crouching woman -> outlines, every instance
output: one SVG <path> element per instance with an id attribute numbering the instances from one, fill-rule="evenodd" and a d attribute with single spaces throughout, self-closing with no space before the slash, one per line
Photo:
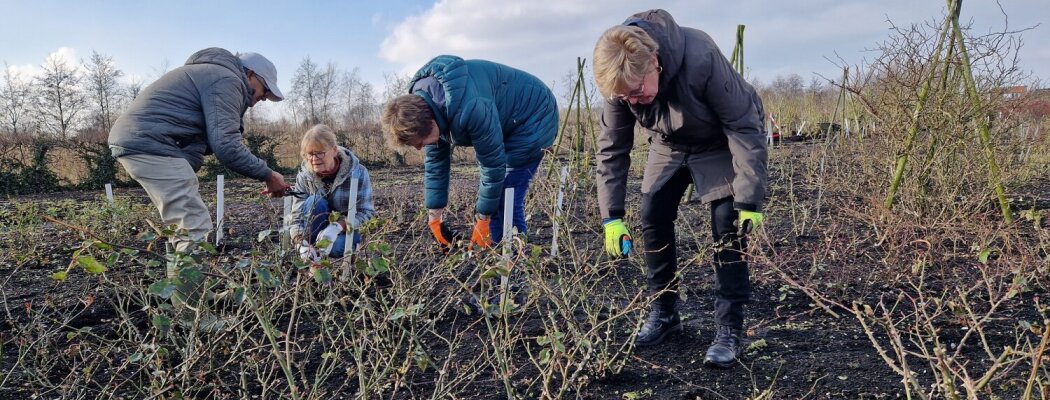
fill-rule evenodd
<path id="1" fill-rule="evenodd" d="M 292 219 L 289 231 L 303 261 L 318 261 L 322 256 L 342 257 L 346 245 L 347 232 L 351 232 L 351 245 L 356 247 L 362 241 L 357 228 L 375 216 L 370 178 L 367 170 L 350 149 L 337 145 L 334 131 L 327 125 L 320 124 L 314 126 L 304 134 L 300 146 L 302 161 L 293 190 L 298 195 L 293 198 L 292 209 Z M 356 209 L 348 211 L 352 180 L 358 180 Z M 329 222 L 331 212 L 338 212 L 340 217 L 333 222 Z"/>

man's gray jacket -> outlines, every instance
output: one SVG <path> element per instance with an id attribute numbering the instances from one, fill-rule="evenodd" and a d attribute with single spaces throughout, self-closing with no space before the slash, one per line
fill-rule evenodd
<path id="1" fill-rule="evenodd" d="M 172 70 L 144 89 L 117 120 L 109 134 L 108 142 L 115 157 L 141 154 L 185 158 L 196 172 L 203 165 L 203 156 L 213 153 L 220 162 L 235 172 L 259 180 L 267 180 L 273 172 L 265 162 L 252 154 L 242 143 L 243 115 L 251 104 L 251 88 L 240 60 L 228 51 L 220 48 L 208 48 L 191 55 L 185 65 Z"/>
<path id="2" fill-rule="evenodd" d="M 597 176 L 600 211 L 604 219 L 624 217 L 626 185 L 636 122 L 650 137 L 651 146 L 642 185 L 642 193 L 651 193 L 663 186 L 679 168 L 687 167 L 695 187 L 695 194 L 703 203 L 733 196 L 735 209 L 760 212 L 767 186 L 767 161 L 766 138 L 762 127 L 763 113 L 761 101 L 752 86 L 736 73 L 709 36 L 702 31 L 679 26 L 665 10 L 652 10 L 631 16 L 624 24 L 640 26 L 659 44 L 658 59 L 661 68 L 658 93 L 651 104 L 629 104 L 626 100 L 610 99 L 605 102 L 600 123 L 601 133 L 598 143 Z"/>

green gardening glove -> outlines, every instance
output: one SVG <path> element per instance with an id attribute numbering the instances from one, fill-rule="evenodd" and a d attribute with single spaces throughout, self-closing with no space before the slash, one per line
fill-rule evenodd
<path id="1" fill-rule="evenodd" d="M 624 224 L 622 219 L 612 219 L 603 223 L 605 235 L 605 249 L 608 254 L 613 257 L 626 257 L 631 251 L 633 242 L 632 237 L 628 229 Z"/>
<path id="2" fill-rule="evenodd" d="M 759 227 L 762 223 L 764 218 L 762 213 L 750 211 L 740 210 L 738 220 L 738 235 L 742 236 L 747 235 Z"/>

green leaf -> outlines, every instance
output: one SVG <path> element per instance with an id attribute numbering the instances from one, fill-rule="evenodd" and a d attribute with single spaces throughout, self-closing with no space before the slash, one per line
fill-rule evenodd
<path id="1" fill-rule="evenodd" d="M 418 368 L 425 371 L 430 365 L 430 358 L 423 349 L 419 346 L 417 346 L 414 351 L 414 359 Z"/>
<path id="2" fill-rule="evenodd" d="M 333 278 L 331 272 L 326 268 L 311 268 L 314 280 L 320 284 L 326 284 L 332 282 Z"/>
<path id="3" fill-rule="evenodd" d="M 52 274 L 51 278 L 60 282 L 64 282 L 66 280 L 68 271 L 62 270 L 64 271 L 59 271 Z"/>
<path id="4" fill-rule="evenodd" d="M 332 243 L 333 242 L 327 239 L 321 239 L 316 241 L 315 245 L 318 249 L 322 249 L 327 247 L 328 245 Z"/>
<path id="5" fill-rule="evenodd" d="M 281 281 L 277 280 L 267 268 L 263 268 L 259 267 L 261 268 L 256 268 L 256 274 L 261 284 L 265 286 L 272 287 L 278 287 Z"/>
<path id="6" fill-rule="evenodd" d="M 375 273 L 373 276 L 383 273 L 389 272 L 389 265 L 388 261 L 384 258 L 378 257 L 374 257 L 372 263 Z"/>
<path id="7" fill-rule="evenodd" d="M 397 308 L 388 318 L 388 320 L 393 321 L 400 319 L 406 316 L 406 310 L 402 308 Z"/>
<path id="8" fill-rule="evenodd" d="M 549 363 L 551 359 L 551 352 L 549 348 L 545 348 L 540 351 L 540 363 L 545 365 Z"/>
<path id="9" fill-rule="evenodd" d="M 341 215 L 339 212 L 334 211 L 329 213 L 328 220 L 329 224 L 334 223 L 340 219 Z M 320 247 L 322 246 L 317 246 Z"/>
<path id="10" fill-rule="evenodd" d="M 110 267 L 112 267 L 116 262 L 119 256 L 119 253 L 113 252 L 115 253 L 110 253 L 106 260 L 106 265 Z"/>
<path id="11" fill-rule="evenodd" d="M 494 267 L 489 269 L 481 275 L 480 279 L 493 279 L 502 276 L 509 276 L 509 271 L 503 268 L 499 267 Z"/>
<path id="12" fill-rule="evenodd" d="M 78 264 L 80 264 L 88 273 L 97 275 L 105 272 L 108 269 L 91 256 L 81 256 L 77 258 Z"/>
<path id="13" fill-rule="evenodd" d="M 925 260 L 920 258 L 916 260 L 912 267 L 912 271 L 911 271 L 913 275 L 917 275 L 923 271 L 925 267 Z"/>
<path id="14" fill-rule="evenodd" d="M 204 276 L 200 269 L 196 267 L 183 267 L 179 272 L 179 277 L 183 283 L 199 283 L 204 280 Z"/>
<path id="15" fill-rule="evenodd" d="M 751 353 L 759 351 L 768 346 L 768 342 L 764 339 L 759 339 L 750 343 L 745 351 L 747 353 Z"/>
<path id="16" fill-rule="evenodd" d="M 156 233 L 151 230 L 146 230 L 148 231 L 144 231 L 138 235 L 138 239 L 146 242 L 150 242 L 154 241 L 157 237 Z"/>
<path id="17" fill-rule="evenodd" d="M 153 325 L 160 331 L 160 336 L 166 336 L 170 330 L 172 323 L 171 319 L 164 315 L 157 314 L 153 316 L 152 321 Z"/>
<path id="18" fill-rule="evenodd" d="M 1023 328 L 1023 330 L 1027 331 L 1032 329 L 1032 323 L 1028 321 L 1024 320 L 1020 320 L 1022 321 L 1019 321 L 1019 325 Z"/>
<path id="19" fill-rule="evenodd" d="M 213 244 L 209 242 L 201 242 L 198 247 L 203 249 L 209 253 L 209 254 L 214 255 L 218 254 L 217 250 Z"/>
<path id="20" fill-rule="evenodd" d="M 262 242 L 268 239 L 269 235 L 273 232 L 272 231 L 268 229 L 262 231 L 258 233 L 257 238 L 257 242 Z"/>
<path id="21" fill-rule="evenodd" d="M 978 259 L 980 263 L 985 264 L 987 264 L 989 258 L 992 253 L 992 249 L 983 249 L 978 255 Z"/>
<path id="22" fill-rule="evenodd" d="M 371 262 L 367 262 L 363 260 L 359 259 L 355 264 L 355 268 L 360 272 L 370 277 L 376 276 L 377 272 L 373 266 Z"/>
<path id="23" fill-rule="evenodd" d="M 112 250 L 113 248 L 112 246 L 106 243 L 99 241 L 94 241 L 91 246 L 102 250 Z"/>
<path id="24" fill-rule="evenodd" d="M 176 289 L 176 285 L 172 283 L 170 279 L 166 279 L 155 282 L 149 288 L 149 292 L 154 295 L 161 297 L 163 299 L 169 299 L 174 293 Z"/>
<path id="25" fill-rule="evenodd" d="M 139 361 L 143 358 L 143 354 L 140 352 L 136 352 L 129 356 L 129 357 L 128 361 L 132 363 L 138 362 Z"/>

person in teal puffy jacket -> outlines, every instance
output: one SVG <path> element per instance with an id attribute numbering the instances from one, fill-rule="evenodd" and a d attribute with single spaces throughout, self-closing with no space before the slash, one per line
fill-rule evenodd
<path id="1" fill-rule="evenodd" d="M 481 176 L 476 207 L 476 220 L 470 242 L 484 248 L 502 240 L 504 188 L 514 187 L 513 222 L 519 233 L 527 233 L 524 214 L 524 197 L 546 149 L 553 144 L 558 126 L 558 111 L 555 97 L 549 88 L 535 76 L 514 68 L 484 60 L 465 60 L 457 56 L 443 55 L 431 60 L 416 73 L 408 86 L 408 93 L 391 100 L 384 108 L 382 120 L 383 129 L 390 147 L 414 147 L 425 152 L 425 206 L 428 210 L 428 225 L 437 243 L 450 247 L 459 236 L 443 220 L 443 210 L 447 206 L 452 152 L 454 146 L 474 146 Z"/>

